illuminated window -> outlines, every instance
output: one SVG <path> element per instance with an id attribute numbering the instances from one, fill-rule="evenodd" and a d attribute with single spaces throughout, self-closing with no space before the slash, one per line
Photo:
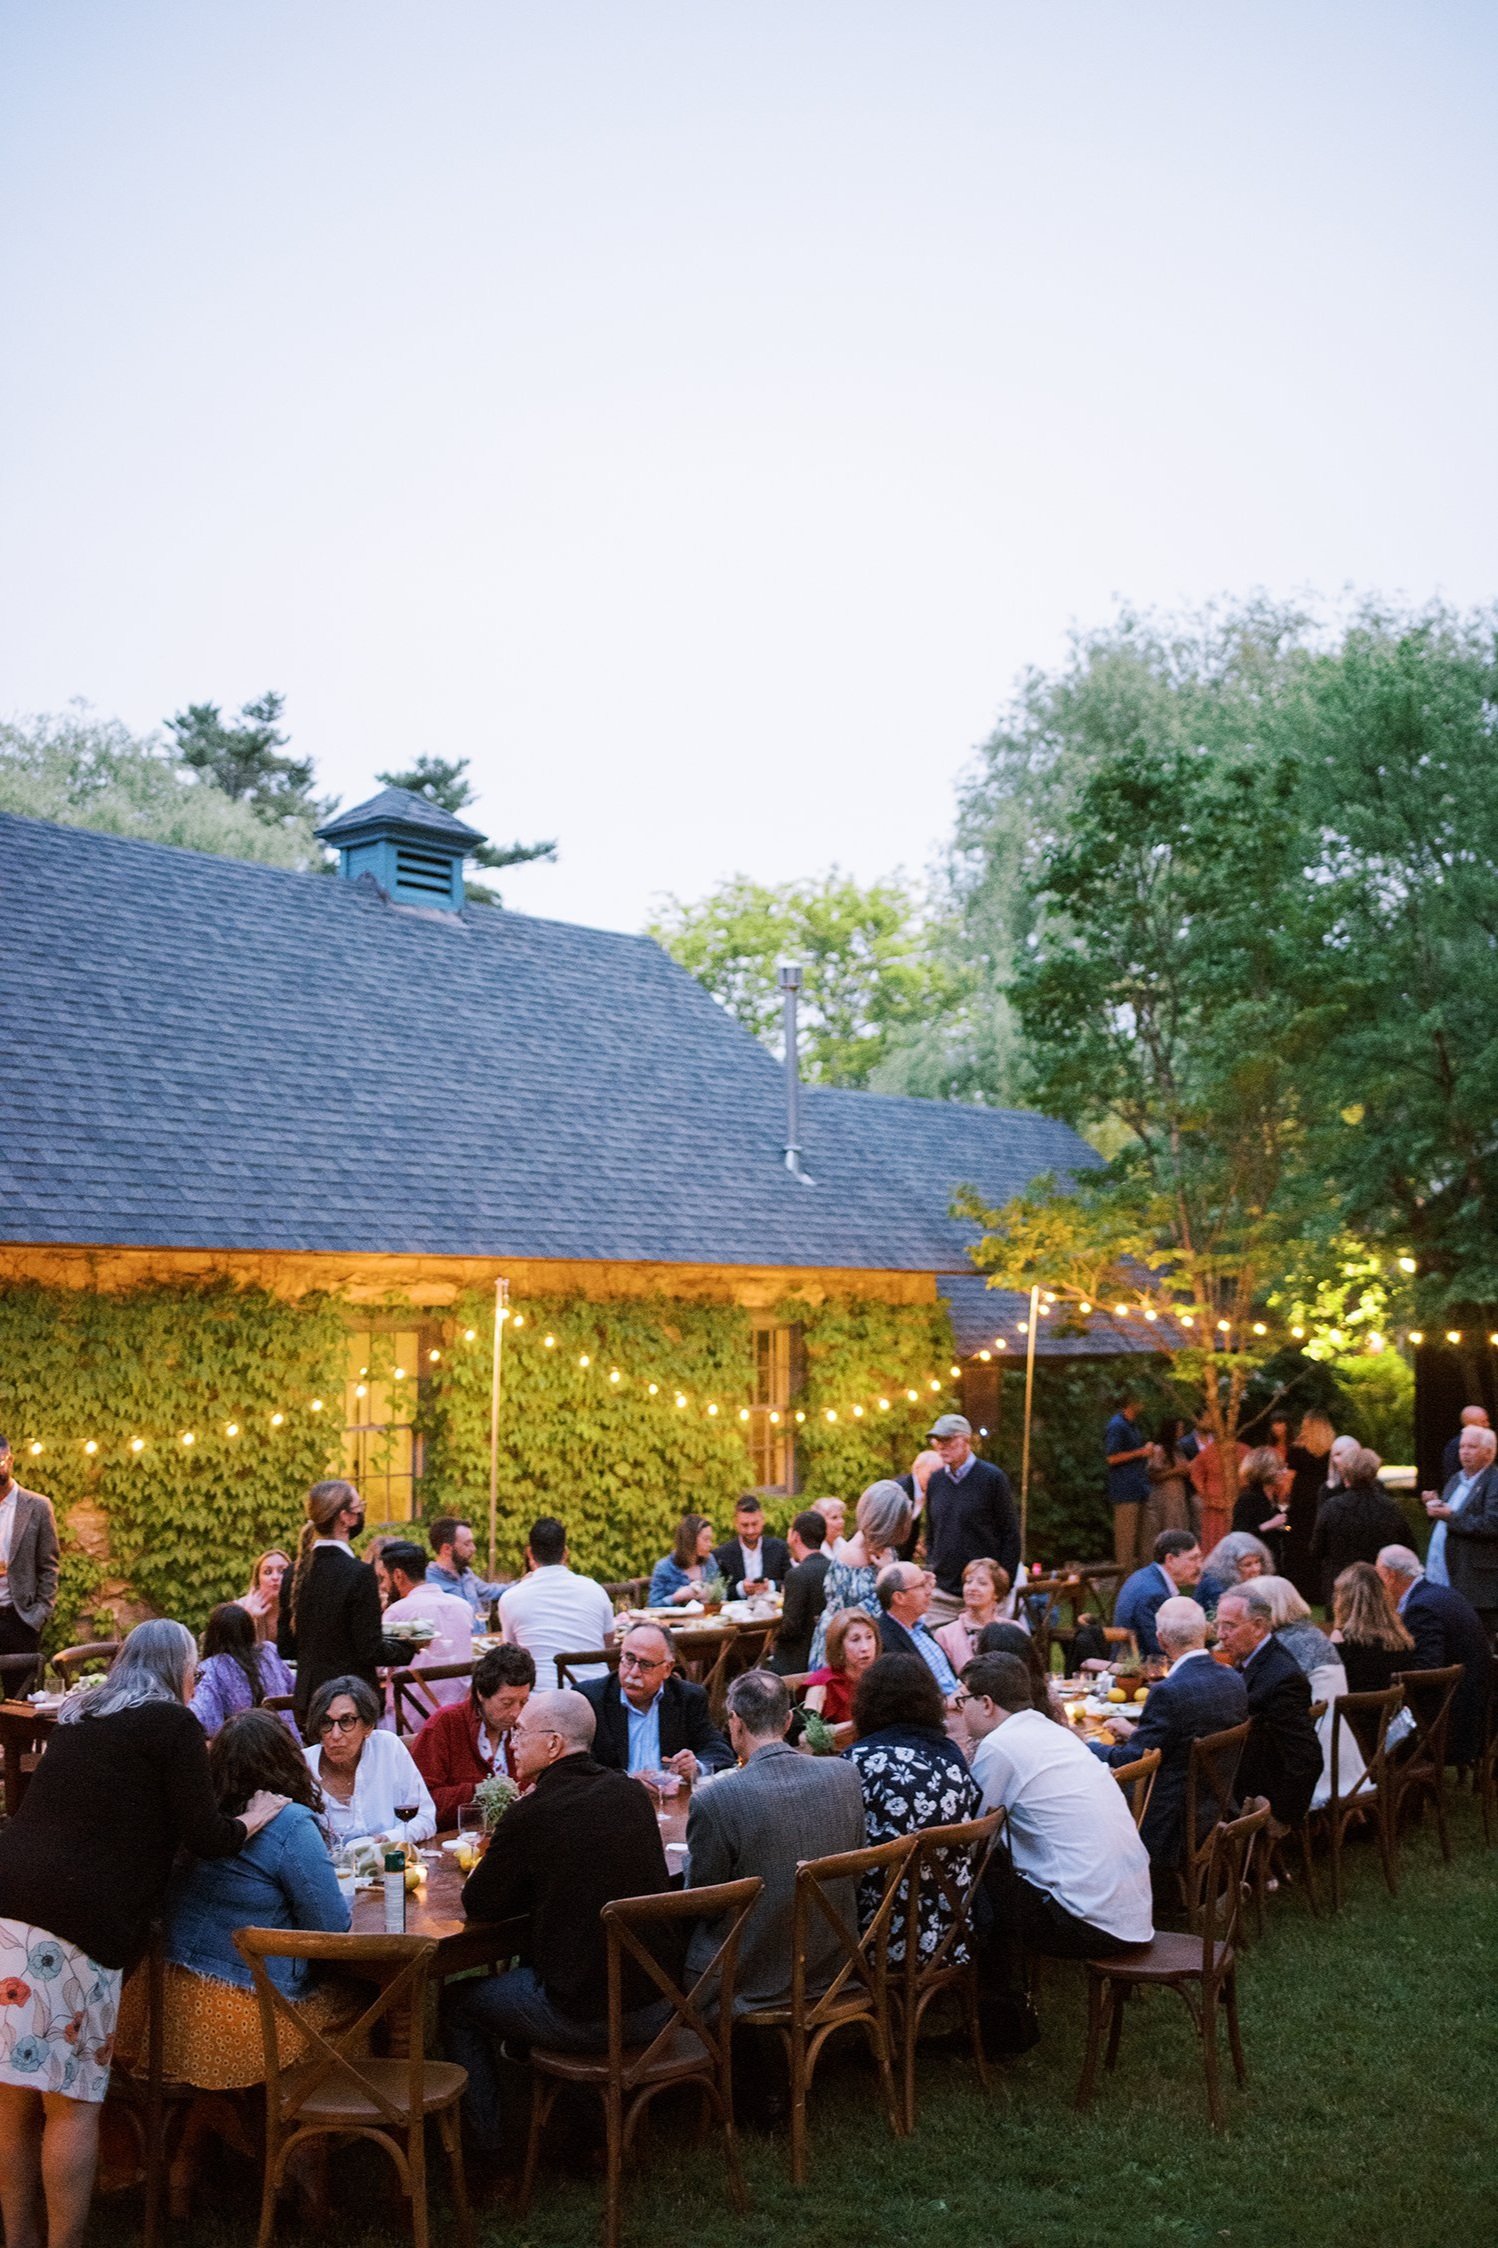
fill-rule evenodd
<path id="1" fill-rule="evenodd" d="M 420 1395 L 420 1377 L 432 1339 L 421 1327 L 390 1322 L 375 1323 L 350 1330 L 346 1365 L 343 1448 L 345 1473 L 364 1497 L 369 1524 L 408 1522 L 417 1516 L 416 1485 L 423 1471 L 423 1441 L 415 1428 Z"/>
<path id="2" fill-rule="evenodd" d="M 801 1335 L 799 1327 L 769 1321 L 756 1325 L 753 1334 L 753 1372 L 749 1395 L 749 1419 L 746 1432 L 751 1462 L 750 1478 L 755 1487 L 769 1494 L 789 1495 L 797 1489 L 793 1410 L 801 1376 Z"/>

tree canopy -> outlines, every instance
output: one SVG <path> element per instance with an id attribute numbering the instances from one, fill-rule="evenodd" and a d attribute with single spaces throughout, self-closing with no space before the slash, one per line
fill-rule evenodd
<path id="1" fill-rule="evenodd" d="M 237 718 L 225 720 L 218 704 L 193 703 L 165 722 L 182 762 L 209 778 L 228 798 L 246 804 L 265 824 L 314 827 L 333 810 L 336 799 L 319 799 L 313 794 L 314 768 L 312 760 L 281 756 L 290 736 L 280 730 L 285 697 L 273 690 L 242 706 Z"/>

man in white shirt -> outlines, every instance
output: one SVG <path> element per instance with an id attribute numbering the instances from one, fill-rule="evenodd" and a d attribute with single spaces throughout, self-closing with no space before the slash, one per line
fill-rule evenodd
<path id="1" fill-rule="evenodd" d="M 545 1691 L 557 1686 L 555 1656 L 601 1648 L 610 1643 L 616 1625 L 611 1602 L 599 1584 L 569 1569 L 565 1528 L 556 1518 L 540 1518 L 532 1525 L 527 1546 L 528 1574 L 499 1597 L 499 1618 L 504 1641 L 526 1647 L 536 1661 L 538 1690 Z M 606 1675 L 606 1666 L 596 1664 L 577 1674 L 592 1678 Z"/>
<path id="2" fill-rule="evenodd" d="M 465 1600 L 426 1579 L 426 1553 L 416 1544 L 397 1541 L 382 1548 L 377 1567 L 388 1582 L 391 1594 L 382 1620 L 386 1636 L 398 1642 L 402 1635 L 397 1627 L 407 1622 L 431 1624 L 434 1636 L 424 1645 L 414 1645 L 409 1666 L 417 1670 L 473 1662 L 472 1613 Z M 422 1696 L 435 1707 L 466 1699 L 470 1690 L 468 1678 L 436 1680 L 422 1688 Z"/>
<path id="3" fill-rule="evenodd" d="M 974 1747 L 971 1769 L 982 1791 L 982 1810 L 1005 1809 L 1008 1852 L 996 1852 L 989 1879 L 996 1951 L 1010 1987 L 1019 1983 L 1024 1949 L 1056 1957 L 1099 1958 L 1151 1941 L 1153 1926 L 1150 1862 L 1122 1788 L 1067 1726 L 1034 1709 L 1028 1668 L 1016 1656 L 979 1655 L 964 1669 L 964 1719 Z"/>

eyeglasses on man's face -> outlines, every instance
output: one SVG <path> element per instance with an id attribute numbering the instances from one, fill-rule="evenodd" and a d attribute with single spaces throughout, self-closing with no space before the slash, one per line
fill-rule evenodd
<path id="1" fill-rule="evenodd" d="M 649 1658 L 626 1649 L 620 1655 L 620 1668 L 648 1672 L 667 1667 L 672 1658 Z"/>

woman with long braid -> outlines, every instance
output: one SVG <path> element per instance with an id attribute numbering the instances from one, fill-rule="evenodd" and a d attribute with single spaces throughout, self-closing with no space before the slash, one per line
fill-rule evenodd
<path id="1" fill-rule="evenodd" d="M 405 1662 L 410 1650 L 383 1638 L 379 1593 L 374 1571 L 356 1557 L 351 1542 L 363 1529 L 366 1509 L 356 1489 L 347 1481 L 331 1480 L 313 1485 L 306 1500 L 307 1514 L 288 1588 L 284 1585 L 278 1634 L 279 1653 L 297 1666 L 293 1710 L 304 1728 L 308 1705 L 319 1687 L 331 1678 L 354 1675 L 376 1689 L 378 1667 Z"/>

